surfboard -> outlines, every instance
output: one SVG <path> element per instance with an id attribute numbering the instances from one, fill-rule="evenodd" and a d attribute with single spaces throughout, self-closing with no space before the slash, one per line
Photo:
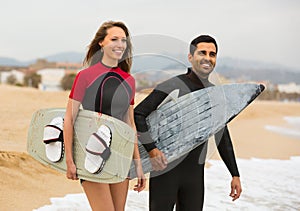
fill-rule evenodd
<path id="1" fill-rule="evenodd" d="M 169 163 L 181 157 L 200 145 L 206 142 L 210 137 L 218 132 L 246 107 L 264 90 L 264 86 L 260 84 L 243 83 L 245 84 L 231 84 L 209 87 L 178 97 L 179 90 L 175 90 L 171 92 L 158 108 L 149 115 L 146 119 L 150 134 L 156 145 L 165 155 Z M 139 149 L 144 172 L 145 174 L 153 170 L 147 153 L 139 140 Z M 135 178 L 136 176 L 133 165 L 130 171 L 130 177 Z"/>
<path id="2" fill-rule="evenodd" d="M 105 183 L 115 183 L 120 182 L 127 178 L 132 160 L 135 136 L 135 132 L 130 126 L 123 122 L 110 116 L 86 110 L 80 110 L 74 125 L 74 143 L 73 147 L 74 161 L 77 167 L 77 173 L 79 178 L 86 180 Z M 62 158 L 57 159 L 51 155 L 52 152 L 48 149 L 54 146 L 46 145 L 44 141 L 46 134 L 51 141 L 51 136 L 58 126 L 52 125 L 53 119 L 63 118 L 65 114 L 65 109 L 61 108 L 50 108 L 48 109 L 42 109 L 35 112 L 32 117 L 31 123 L 29 127 L 27 141 L 27 150 L 30 155 L 38 161 L 55 169 L 63 173 L 66 173 L 66 162 L 63 149 L 62 154 Z M 97 160 L 103 162 L 95 165 L 103 165 L 98 173 L 97 171 L 91 173 L 91 164 L 93 168 L 93 157 Z M 105 139 L 105 133 L 100 140 L 97 137 L 102 135 L 97 132 L 105 127 L 103 133 L 109 132 Z M 102 140 L 109 139 L 109 146 L 103 147 L 107 145 Z M 104 157 L 109 158 L 103 163 Z M 53 142 L 60 146 L 59 142 Z M 97 150 L 101 152 L 97 154 Z"/>

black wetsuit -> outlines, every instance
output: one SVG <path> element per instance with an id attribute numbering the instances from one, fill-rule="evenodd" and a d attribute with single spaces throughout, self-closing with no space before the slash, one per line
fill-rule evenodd
<path id="1" fill-rule="evenodd" d="M 204 166 L 207 149 L 207 143 L 196 148 L 186 155 L 173 162 L 168 164 L 167 168 L 163 171 L 151 172 L 150 185 L 150 211 L 173 211 L 174 204 L 176 204 L 176 209 L 181 211 L 185 210 L 187 211 L 202 210 L 204 197 Z M 145 118 L 153 111 L 157 108 L 160 103 L 164 100 L 169 93 L 176 89 L 180 89 L 179 96 L 213 85 L 207 80 L 201 81 L 189 68 L 187 74 L 178 75 L 158 85 L 135 109 L 135 121 L 139 136 L 139 140 L 141 141 L 148 152 L 156 147 L 148 132 L 148 129 Z M 231 140 L 227 127 L 226 127 L 215 135 L 219 153 L 230 172 L 232 176 L 239 176 L 238 170 Z"/>

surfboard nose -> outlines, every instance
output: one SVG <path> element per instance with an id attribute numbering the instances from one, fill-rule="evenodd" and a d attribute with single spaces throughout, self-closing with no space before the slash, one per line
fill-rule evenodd
<path id="1" fill-rule="evenodd" d="M 261 93 L 262 92 L 265 90 L 265 86 L 262 84 L 258 85 L 260 86 Z"/>

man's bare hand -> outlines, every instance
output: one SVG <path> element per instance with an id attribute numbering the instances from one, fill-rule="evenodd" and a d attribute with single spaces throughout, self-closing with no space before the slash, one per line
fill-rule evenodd
<path id="1" fill-rule="evenodd" d="M 230 196 L 232 197 L 232 201 L 234 201 L 240 197 L 242 190 L 241 185 L 240 178 L 236 176 L 235 175 L 232 179 L 231 184 L 231 191 Z"/>
<path id="2" fill-rule="evenodd" d="M 153 170 L 158 171 L 165 169 L 167 166 L 167 160 L 163 152 L 162 153 L 159 149 L 156 148 L 152 149 L 149 153 L 150 159 L 152 166 Z"/>

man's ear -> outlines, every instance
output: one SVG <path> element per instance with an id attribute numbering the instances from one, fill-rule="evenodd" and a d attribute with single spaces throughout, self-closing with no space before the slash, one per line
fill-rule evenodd
<path id="1" fill-rule="evenodd" d="M 191 55 L 189 52 L 188 57 L 189 62 L 191 62 L 193 55 L 192 57 L 192 53 Z"/>

